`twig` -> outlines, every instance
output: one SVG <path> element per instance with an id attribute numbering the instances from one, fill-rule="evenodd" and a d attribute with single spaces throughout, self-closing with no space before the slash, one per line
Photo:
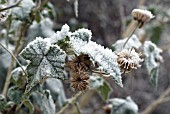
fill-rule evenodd
<path id="1" fill-rule="evenodd" d="M 42 10 L 43 6 L 48 3 L 49 0 L 43 0 L 43 2 L 40 1 L 42 0 L 39 0 L 38 6 L 33 10 L 36 12 L 40 12 L 38 11 Z"/>
<path id="2" fill-rule="evenodd" d="M 81 114 L 81 110 L 79 105 L 78 102 L 76 102 L 74 103 L 77 110 L 78 114 Z"/>
<path id="3" fill-rule="evenodd" d="M 4 46 L 0 43 L 1 46 L 12 56 L 21 68 L 26 75 L 26 72 L 19 61 L 18 60 L 15 56 L 16 55 L 14 55 Z"/>
<path id="4" fill-rule="evenodd" d="M 81 96 L 82 93 L 80 92 L 78 93 L 74 96 L 74 97 L 69 100 L 67 104 L 60 109 L 58 113 L 57 111 L 57 114 L 61 114 L 67 109 L 69 105 L 75 102 L 79 96 Z"/>
<path id="5" fill-rule="evenodd" d="M 19 0 L 18 2 L 13 5 L 10 6 L 2 9 L 0 9 L 0 12 L 13 8 L 19 6 L 19 5 L 22 0 Z"/>
<path id="6" fill-rule="evenodd" d="M 13 69 L 15 61 L 13 60 L 15 60 L 14 57 L 13 57 L 11 61 L 11 63 L 7 73 L 6 81 L 2 92 L 3 95 L 6 96 L 7 92 L 10 82 L 12 69 Z M 13 53 L 13 55 L 16 56 L 19 52 L 21 46 L 20 43 L 25 33 L 25 31 L 27 27 L 26 25 L 28 24 L 24 23 L 25 24 L 21 25 L 21 29 L 19 38 L 16 45 L 15 49 Z M 25 69 L 24 71 L 25 75 L 27 75 L 27 72 L 26 74 Z M 19 65 L 23 66 L 21 64 Z M 23 69 L 22 67 L 21 68 Z"/>
<path id="7" fill-rule="evenodd" d="M 161 95 L 157 100 L 152 103 L 142 112 L 140 113 L 143 114 L 151 114 L 157 107 L 163 103 L 170 101 L 170 98 L 166 96 L 170 95 L 170 87 L 168 87 Z"/>
<path id="8" fill-rule="evenodd" d="M 123 49 L 131 37 L 134 33 L 136 29 L 137 29 L 140 24 L 139 20 L 136 25 L 129 35 L 126 41 L 123 46 Z"/>

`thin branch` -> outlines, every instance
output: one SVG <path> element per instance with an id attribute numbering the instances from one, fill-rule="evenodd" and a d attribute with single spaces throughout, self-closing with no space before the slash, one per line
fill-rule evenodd
<path id="1" fill-rule="evenodd" d="M 78 102 L 76 102 L 74 103 L 77 110 L 78 114 L 81 114 L 81 110 L 79 105 Z"/>
<path id="2" fill-rule="evenodd" d="M 73 103 L 77 100 L 79 96 L 81 96 L 82 93 L 80 92 L 78 93 L 68 101 L 68 103 L 59 110 L 60 111 L 56 113 L 59 114 L 63 114 L 63 112 L 67 109 L 69 105 Z"/>
<path id="3" fill-rule="evenodd" d="M 170 95 L 170 87 L 168 87 L 161 95 L 157 100 L 152 103 L 142 112 L 140 113 L 143 114 L 151 114 L 158 106 L 162 104 L 170 101 L 170 97 L 166 97 L 169 95 Z"/>
<path id="4" fill-rule="evenodd" d="M 20 41 L 21 42 L 23 37 L 25 33 L 25 31 L 27 27 L 27 25 L 26 27 L 27 23 L 23 23 L 21 26 L 21 28 L 20 35 L 18 40 L 13 54 L 14 56 L 11 61 L 11 63 L 7 73 L 7 75 L 4 87 L 2 93 L 5 97 L 7 93 L 7 92 L 10 82 L 11 77 L 11 73 L 15 63 L 15 61 L 14 57 L 18 54 L 20 49 L 22 46 L 20 45 Z M 24 71 L 25 75 L 27 75 L 27 72 L 26 74 L 25 69 Z M 19 65 L 23 66 L 21 64 Z M 23 69 L 22 67 L 21 68 Z"/>
<path id="5" fill-rule="evenodd" d="M 130 33 L 125 43 L 124 42 L 123 49 L 131 37 L 134 33 L 137 28 L 138 28 L 140 24 L 139 20 L 138 22 L 134 28 Z"/>
<path id="6" fill-rule="evenodd" d="M 26 72 L 19 61 L 18 60 L 15 56 L 16 55 L 14 55 L 4 46 L 0 43 L 1 47 L 3 47 L 15 60 L 21 68 L 26 75 Z"/>
<path id="7" fill-rule="evenodd" d="M 0 12 L 10 9 L 16 7 L 18 7 L 22 0 L 19 0 L 18 2 L 13 5 L 10 6 L 2 9 L 0 9 Z"/>

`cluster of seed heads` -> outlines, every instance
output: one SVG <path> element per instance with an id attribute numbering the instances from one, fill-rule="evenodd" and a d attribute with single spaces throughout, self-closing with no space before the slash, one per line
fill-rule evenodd
<path id="1" fill-rule="evenodd" d="M 92 63 L 90 60 L 90 57 L 86 54 L 82 54 L 78 56 L 77 56 L 71 61 L 67 62 L 66 67 L 67 65 L 68 69 L 69 67 L 72 72 L 71 80 L 72 86 L 76 91 L 82 91 L 87 89 L 89 84 L 89 77 L 87 71 L 90 70 Z"/>

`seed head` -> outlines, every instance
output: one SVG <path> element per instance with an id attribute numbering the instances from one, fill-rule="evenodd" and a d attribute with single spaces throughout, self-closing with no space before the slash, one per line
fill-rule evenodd
<path id="1" fill-rule="evenodd" d="M 86 54 L 82 54 L 78 56 L 76 56 L 76 58 L 71 61 L 68 62 L 66 66 L 72 70 L 74 72 L 76 72 L 80 70 L 82 71 L 86 71 L 89 70 L 92 64 L 91 60 L 90 62 L 90 57 Z"/>
<path id="2" fill-rule="evenodd" d="M 146 10 L 138 9 L 134 9 L 131 14 L 135 21 L 136 19 L 139 23 L 140 22 L 141 25 L 138 27 L 141 28 L 142 27 L 144 23 L 149 21 L 153 18 L 155 17 L 153 15 L 150 11 Z"/>
<path id="3" fill-rule="evenodd" d="M 138 64 L 143 61 L 140 57 L 140 53 L 139 55 L 133 48 L 131 49 L 125 49 L 120 52 L 116 55 L 118 55 L 117 61 L 120 67 L 124 72 L 125 73 L 126 73 L 132 70 L 132 69 L 136 69 L 142 65 Z"/>
<path id="4" fill-rule="evenodd" d="M 89 77 L 86 72 L 80 71 L 78 72 L 74 72 L 74 75 L 73 73 L 71 81 L 72 83 L 72 87 L 77 91 L 81 91 L 86 90 L 89 84 L 89 83 L 88 81 Z"/>

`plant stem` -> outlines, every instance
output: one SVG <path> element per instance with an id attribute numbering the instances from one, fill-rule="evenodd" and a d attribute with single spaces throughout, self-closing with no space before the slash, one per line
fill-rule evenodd
<path id="1" fill-rule="evenodd" d="M 140 113 L 143 114 L 151 114 L 157 107 L 163 103 L 168 102 L 170 101 L 170 98 L 166 96 L 170 95 L 170 87 L 168 87 L 161 95 L 157 100 L 152 103 L 142 112 Z"/>
<path id="2" fill-rule="evenodd" d="M 16 55 L 14 55 L 4 46 L 0 43 L 1 46 L 12 56 L 21 68 L 26 75 L 26 73 L 24 69 L 21 64 L 15 56 Z"/>
<path id="3" fill-rule="evenodd" d="M 59 114 L 63 114 L 63 112 L 67 109 L 69 105 L 74 103 L 77 99 L 80 95 L 81 96 L 82 93 L 80 92 L 78 93 L 68 101 L 68 103 L 59 110 L 60 111 L 56 113 Z"/>
<path id="4" fill-rule="evenodd" d="M 124 42 L 123 49 L 131 37 L 134 33 L 136 29 L 137 29 L 140 24 L 140 22 L 137 22 L 136 26 L 134 28 L 129 35 L 125 43 Z"/>
<path id="5" fill-rule="evenodd" d="M 18 2 L 13 5 L 10 6 L 2 9 L 0 9 L 0 12 L 13 8 L 19 6 L 19 5 L 22 0 L 19 0 Z"/>
<path id="6" fill-rule="evenodd" d="M 81 110 L 79 105 L 78 102 L 76 102 L 74 103 L 77 110 L 78 114 L 81 114 Z"/>
<path id="7" fill-rule="evenodd" d="M 16 59 L 18 61 L 15 56 L 18 54 L 20 49 L 22 46 L 21 47 L 20 43 L 25 33 L 25 31 L 27 27 L 27 25 L 26 27 L 27 23 L 23 23 L 21 26 L 21 28 L 20 35 L 18 40 L 14 51 L 13 54 L 11 53 L 9 54 L 15 55 L 11 57 L 14 57 L 12 58 L 10 66 L 8 70 L 6 79 L 4 87 L 2 93 L 5 97 L 7 93 L 7 92 L 10 82 L 12 69 L 13 69 L 15 61 Z M 23 68 L 24 67 L 20 67 L 22 68 L 22 71 L 23 69 L 26 76 L 27 74 Z M 18 65 L 23 66 L 21 64 Z"/>

